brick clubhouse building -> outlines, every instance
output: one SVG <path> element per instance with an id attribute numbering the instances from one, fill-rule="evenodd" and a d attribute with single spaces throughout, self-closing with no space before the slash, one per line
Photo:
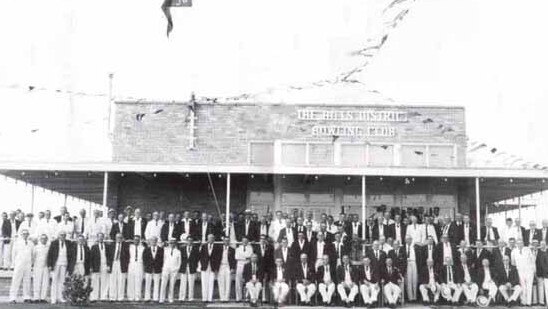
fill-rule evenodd
<path id="1" fill-rule="evenodd" d="M 471 164 L 471 147 L 467 139 L 464 107 L 389 105 L 370 105 L 366 103 L 278 102 L 255 102 L 243 100 L 192 99 L 187 102 L 119 101 L 113 103 L 110 136 L 111 158 L 103 162 L 0 162 L 1 173 L 23 181 L 120 210 L 129 205 L 140 208 L 147 212 L 155 210 L 171 211 L 200 210 L 220 215 L 229 212 L 241 212 L 248 209 L 261 214 L 278 210 L 287 211 L 295 209 L 335 215 L 341 212 L 360 214 L 362 220 L 375 212 L 378 207 L 407 209 L 412 208 L 432 209 L 439 208 L 441 214 L 469 213 L 474 220 L 482 220 L 486 213 L 494 210 L 491 206 L 502 201 L 544 190 L 544 178 L 548 177 L 546 169 L 529 167 L 495 166 Z"/>

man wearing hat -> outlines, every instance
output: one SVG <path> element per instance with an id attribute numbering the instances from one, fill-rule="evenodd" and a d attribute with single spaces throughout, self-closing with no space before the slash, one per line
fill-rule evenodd
<path id="1" fill-rule="evenodd" d="M 179 271 L 181 274 L 180 281 L 179 296 L 179 300 L 183 301 L 187 299 L 187 286 L 188 288 L 188 300 L 193 302 L 194 298 L 194 293 L 195 279 L 199 258 L 199 249 L 198 245 L 193 245 L 193 239 L 190 237 L 185 237 L 184 233 L 181 237 L 181 240 L 184 240 L 183 245 L 180 250 L 181 252 L 181 265 Z"/>
<path id="2" fill-rule="evenodd" d="M 168 302 L 173 303 L 174 301 L 174 292 L 175 284 L 177 277 L 181 264 L 181 252 L 177 247 L 177 243 L 176 238 L 169 238 L 169 246 L 166 248 L 164 248 L 164 260 L 162 269 L 161 280 L 161 286 L 159 302 L 163 303 L 165 299 L 167 286 L 169 282 Z M 174 215 L 170 214 L 171 218 Z"/>

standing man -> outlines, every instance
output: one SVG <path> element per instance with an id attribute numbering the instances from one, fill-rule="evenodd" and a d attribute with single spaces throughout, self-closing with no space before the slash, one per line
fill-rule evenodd
<path id="1" fill-rule="evenodd" d="M 50 301 L 53 305 L 59 300 L 64 303 L 65 301 L 62 295 L 63 285 L 67 272 L 68 266 L 73 263 L 74 256 L 71 242 L 66 239 L 66 231 L 61 230 L 58 235 L 57 239 L 52 241 L 49 248 L 47 258 L 47 265 L 51 273 L 52 278 L 51 283 L 51 294 Z M 68 214 L 64 215 L 68 217 Z"/>
<path id="2" fill-rule="evenodd" d="M 143 261 L 143 253 L 145 249 L 145 245 L 141 241 L 140 235 L 135 235 L 132 242 L 129 247 L 129 257 L 127 287 L 127 294 L 128 300 L 133 301 L 140 301 L 142 294 L 142 286 L 144 270 Z"/>
<path id="3" fill-rule="evenodd" d="M 471 224 L 469 215 L 464 215 L 463 218 L 463 223 L 459 231 L 460 236 L 459 242 L 463 240 L 465 241 L 467 245 L 471 245 L 476 239 L 476 234 L 477 230 L 476 227 Z"/>
<path id="4" fill-rule="evenodd" d="M 123 242 L 123 235 L 119 233 L 115 235 L 115 242 L 111 251 L 107 258 L 110 271 L 110 279 L 109 284 L 110 292 L 110 301 L 123 301 L 124 299 L 126 281 L 129 259 L 129 248 L 127 244 Z"/>
<path id="5" fill-rule="evenodd" d="M 21 230 L 21 237 L 14 244 L 14 251 L 13 258 L 14 270 L 11 283 L 9 299 L 12 303 L 16 303 L 18 291 L 21 285 L 23 285 L 23 299 L 25 303 L 30 302 L 31 298 L 31 274 L 33 258 L 34 244 L 29 238 L 29 230 L 25 228 Z"/>
<path id="6" fill-rule="evenodd" d="M 212 256 L 213 264 L 213 270 L 217 272 L 217 281 L 218 283 L 220 300 L 225 302 L 230 299 L 231 281 L 231 274 L 234 270 L 236 266 L 235 254 L 235 250 L 230 245 L 230 238 L 226 236 L 223 239 L 223 244 L 218 246 L 214 247 L 214 251 L 216 247 L 217 249 Z"/>
<path id="7" fill-rule="evenodd" d="M 542 286 L 545 290 L 541 293 L 540 289 L 538 295 L 545 295 L 538 301 L 544 300 L 545 297 L 548 297 L 548 252 L 547 248 L 546 241 L 540 241 L 540 250 L 538 250 L 536 261 L 537 279 L 537 285 L 538 287 Z M 542 284 L 539 283 L 542 281 Z"/>
<path id="8" fill-rule="evenodd" d="M 62 218 L 60 222 L 56 225 L 56 233 L 59 234 L 60 232 L 64 232 L 64 235 L 65 233 L 67 239 L 71 240 L 74 233 L 74 223 L 70 217 L 69 213 L 65 213 Z"/>
<path id="9" fill-rule="evenodd" d="M 137 207 L 134 212 L 134 217 L 130 219 L 128 219 L 128 234 L 132 239 L 135 235 L 139 236 L 141 240 L 145 240 L 145 231 L 147 224 L 147 220 L 141 216 L 141 210 Z"/>
<path id="10" fill-rule="evenodd" d="M 79 212 L 79 218 L 78 216 L 74 222 L 74 230 L 77 235 L 83 235 L 87 238 L 89 238 L 89 229 L 88 231 L 89 225 L 89 219 L 86 215 L 86 210 L 82 208 Z"/>
<path id="11" fill-rule="evenodd" d="M 408 234 L 411 238 L 413 240 L 413 244 L 420 244 L 424 243 L 426 239 L 424 225 L 418 223 L 418 220 L 416 216 L 412 215 L 411 218 L 411 223 L 407 226 L 406 231 L 406 239 Z"/>
<path id="12" fill-rule="evenodd" d="M 394 240 L 396 240 L 403 244 L 405 240 L 406 236 L 406 224 L 402 223 L 401 220 L 401 216 L 400 214 L 396 214 L 394 218 L 394 223 L 393 227 L 394 235 Z"/>
<path id="13" fill-rule="evenodd" d="M 150 246 L 145 249 L 143 253 L 143 258 L 145 277 L 145 292 L 144 301 L 151 301 L 151 286 L 153 283 L 153 292 L 152 296 L 154 301 L 159 301 L 159 296 L 161 275 L 163 266 L 164 256 L 164 252 L 163 248 L 159 247 L 157 243 L 159 239 L 155 236 L 151 236 L 149 240 Z"/>
<path id="14" fill-rule="evenodd" d="M 244 266 L 243 275 L 244 279 L 246 283 L 246 288 L 250 296 L 250 300 L 251 306 L 256 307 L 258 302 L 259 296 L 262 290 L 262 284 L 264 276 L 264 271 L 263 264 L 259 263 L 259 260 L 257 254 L 252 254 L 251 258 L 249 263 Z"/>
<path id="15" fill-rule="evenodd" d="M 249 263 L 250 259 L 253 254 L 253 250 L 251 246 L 247 243 L 249 243 L 248 237 L 244 235 L 241 239 L 241 243 L 235 251 L 235 258 L 237 263 L 236 267 L 235 286 L 236 301 L 241 301 L 242 297 L 242 291 L 244 287 L 243 282 L 244 277 L 243 274 L 245 265 Z"/>
<path id="16" fill-rule="evenodd" d="M 77 240 L 77 244 L 72 247 L 76 251 L 73 254 L 75 258 L 75 263 L 73 273 L 83 276 L 90 276 L 90 251 L 85 239 L 84 235 L 79 235 Z"/>
<path id="17" fill-rule="evenodd" d="M 180 231 L 180 226 L 179 224 L 175 222 L 175 216 L 173 213 L 169 213 L 167 217 L 167 222 L 164 223 L 161 229 L 160 233 L 162 242 L 166 242 L 170 239 L 173 238 L 177 240 L 180 236 L 181 232 Z"/>
<path id="18" fill-rule="evenodd" d="M 201 277 L 202 301 L 205 302 L 212 302 L 213 296 L 213 290 L 214 286 L 215 274 L 218 270 L 217 265 L 213 262 L 214 256 L 213 257 L 215 244 L 214 246 L 215 237 L 212 233 L 207 236 L 207 243 L 202 244 L 200 252 Z"/>
<path id="19" fill-rule="evenodd" d="M 184 235 L 185 240 L 186 238 L 194 236 L 194 226 L 193 221 L 190 217 L 190 213 L 187 209 L 183 212 L 183 216 L 180 223 L 180 228 L 181 236 Z"/>
<path id="20" fill-rule="evenodd" d="M 110 256 L 111 247 L 104 243 L 104 234 L 100 233 L 97 236 L 97 243 L 92 246 L 90 255 L 91 259 L 91 273 L 92 271 L 91 280 L 93 289 L 90 295 L 90 300 L 95 301 L 99 300 L 106 301 L 108 300 L 109 284 L 109 274 L 110 270 L 108 266 L 108 256 Z"/>
<path id="21" fill-rule="evenodd" d="M 38 244 L 34 246 L 33 257 L 33 285 L 34 295 L 33 300 L 37 303 L 46 303 L 46 300 L 49 284 L 50 273 L 47 266 L 47 258 L 49 247 L 47 234 L 41 234 Z"/>
<path id="22" fill-rule="evenodd" d="M 179 271 L 181 273 L 179 293 L 179 300 L 182 301 L 186 300 L 187 292 L 187 286 L 188 288 L 188 300 L 193 302 L 194 298 L 194 291 L 195 279 L 198 263 L 200 256 L 199 247 L 194 245 L 193 244 L 193 239 L 189 237 L 185 239 L 185 241 L 181 249 L 181 265 Z M 183 232 L 181 237 L 185 237 Z"/>
<path id="23" fill-rule="evenodd" d="M 529 224 L 530 228 L 524 232 L 525 237 L 524 238 L 524 246 L 530 246 L 533 242 L 535 240 L 539 241 L 542 239 L 541 230 L 536 228 L 536 222 L 532 220 L 531 220 Z"/>
<path id="24" fill-rule="evenodd" d="M 342 264 L 337 267 L 337 280 L 338 284 L 337 288 L 341 301 L 347 305 L 345 306 L 351 306 L 354 301 L 356 296 L 359 292 L 358 284 L 358 277 L 352 266 L 350 264 L 350 259 L 348 255 L 344 255 L 342 258 Z"/>
<path id="25" fill-rule="evenodd" d="M 9 215 L 9 220 L 3 224 L 2 229 L 3 227 L 3 233 L 4 237 L 9 239 L 4 241 L 5 243 L 7 240 L 8 247 L 7 245 L 7 253 L 5 249 L 4 250 L 4 267 L 7 269 L 13 269 L 12 257 L 15 243 L 17 239 L 18 235 L 18 231 L 21 221 L 16 218 L 16 214 L 13 210 Z M 4 248 L 6 247 L 4 243 Z"/>
<path id="26" fill-rule="evenodd" d="M 497 229 L 497 228 L 492 226 L 492 218 L 488 217 L 485 222 L 485 226 L 482 226 L 480 230 L 481 238 L 482 241 L 494 241 L 499 239 L 499 233 Z"/>
<path id="27" fill-rule="evenodd" d="M 164 259 L 163 263 L 160 296 L 159 302 L 163 304 L 166 294 L 166 288 L 169 281 L 168 301 L 173 304 L 174 300 L 174 296 L 175 282 L 177 278 L 178 273 L 181 266 L 181 253 L 177 246 L 177 242 L 175 238 L 170 238 L 168 247 L 164 249 Z M 171 221 L 170 221 L 164 225 L 168 225 L 173 222 L 174 217 L 173 214 L 168 214 L 168 221 L 171 216 Z"/>
<path id="28" fill-rule="evenodd" d="M 124 221 L 124 213 L 119 213 L 117 219 L 113 224 L 110 230 L 110 239 L 114 239 L 116 238 L 116 234 L 120 233 L 122 234 L 124 239 L 129 239 L 133 238 L 130 234 L 129 236 L 128 230 L 126 227 L 127 224 Z"/>
<path id="29" fill-rule="evenodd" d="M 419 255 L 421 251 L 419 244 L 414 244 L 412 237 L 410 234 L 406 236 L 405 245 L 405 249 L 407 260 L 407 268 L 405 274 L 405 279 L 407 295 L 409 301 L 416 301 L 417 297 L 418 275 L 418 269 Z"/>
<path id="30" fill-rule="evenodd" d="M 107 233 L 106 235 L 106 230 L 100 210 L 95 210 L 93 214 L 93 216 L 88 222 L 87 229 L 86 231 L 88 239 L 88 243 L 93 244 L 95 243 L 96 239 L 99 234 L 103 234 L 103 238 L 109 235 Z"/>
<path id="31" fill-rule="evenodd" d="M 522 288 L 522 294 L 521 299 L 523 305 L 532 305 L 532 294 L 533 284 L 535 269 L 535 262 L 532 254 L 530 248 L 524 247 L 523 239 L 518 239 L 516 243 L 517 247 L 512 251 L 511 258 L 517 268 L 520 280 L 520 284 Z"/>
<path id="32" fill-rule="evenodd" d="M 159 217 L 159 213 L 155 210 L 152 214 L 152 220 L 147 223 L 145 231 L 145 237 L 148 241 L 154 237 L 158 240 L 159 239 L 161 239 L 161 231 L 163 224 Z"/>
<path id="33" fill-rule="evenodd" d="M 196 226 L 197 235 L 203 244 L 207 242 L 210 234 L 215 236 L 215 229 L 214 224 L 213 224 L 209 222 L 207 213 L 203 212 L 201 215 L 201 219 L 199 221 L 199 225 Z"/>

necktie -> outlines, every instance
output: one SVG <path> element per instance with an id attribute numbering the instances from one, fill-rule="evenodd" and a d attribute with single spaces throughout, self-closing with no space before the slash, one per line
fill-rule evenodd
<path id="1" fill-rule="evenodd" d="M 82 233 L 84 233 L 84 218 L 82 218 L 81 229 Z"/>
<path id="2" fill-rule="evenodd" d="M 105 244 L 101 243 L 101 251 L 104 251 L 104 245 Z"/>
<path id="3" fill-rule="evenodd" d="M 256 265 L 254 262 L 252 265 L 252 274 L 255 275 L 256 275 Z"/>
<path id="4" fill-rule="evenodd" d="M 135 245 L 135 259 L 136 263 L 138 259 L 138 247 L 139 246 Z"/>
<path id="5" fill-rule="evenodd" d="M 187 259 L 190 255 L 191 250 L 190 246 L 187 246 Z"/>
<path id="6" fill-rule="evenodd" d="M 114 259 L 119 260 L 120 258 L 120 246 L 118 242 L 116 245 L 116 258 Z"/>
<path id="7" fill-rule="evenodd" d="M 83 261 L 83 254 L 84 256 L 83 250 L 83 246 L 84 245 L 80 244 L 80 261 Z"/>
<path id="8" fill-rule="evenodd" d="M 305 280 L 307 277 L 306 266 L 307 265 L 303 263 L 303 267 L 302 265 L 303 269 L 303 274 Z"/>
<path id="9" fill-rule="evenodd" d="M 376 252 L 375 255 L 376 255 L 376 259 L 380 258 L 379 257 L 379 255 L 378 250 L 374 251 Z"/>
<path id="10" fill-rule="evenodd" d="M 26 239 L 25 241 L 25 245 L 27 246 L 28 245 L 28 241 Z"/>
<path id="11" fill-rule="evenodd" d="M 173 248 L 171 248 L 171 252 L 170 255 L 173 256 Z"/>
<path id="12" fill-rule="evenodd" d="M 449 282 L 452 282 L 452 277 L 451 266 L 448 266 L 448 278 Z"/>
<path id="13" fill-rule="evenodd" d="M 407 255 L 409 258 L 410 254 L 410 244 L 408 244 L 407 247 Z"/>
<path id="14" fill-rule="evenodd" d="M 243 248 L 243 252 L 247 251 L 246 250 L 246 246 L 244 244 Z"/>
<path id="15" fill-rule="evenodd" d="M 61 248 L 65 247 L 64 246 L 64 241 L 61 241 Z"/>

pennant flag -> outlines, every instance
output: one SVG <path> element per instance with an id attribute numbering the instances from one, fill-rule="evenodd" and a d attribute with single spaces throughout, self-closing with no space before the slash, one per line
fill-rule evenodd
<path id="1" fill-rule="evenodd" d="M 166 17 L 168 23 L 167 26 L 167 36 L 169 37 L 170 34 L 173 29 L 173 22 L 171 12 L 171 7 L 191 7 L 192 5 L 192 0 L 164 0 L 162 5 L 161 7 Z"/>

